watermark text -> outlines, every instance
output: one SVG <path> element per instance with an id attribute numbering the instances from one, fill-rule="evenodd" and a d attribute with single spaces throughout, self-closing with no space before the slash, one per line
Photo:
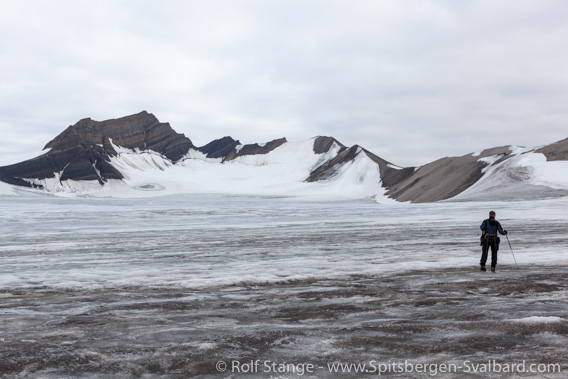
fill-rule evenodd
<path id="1" fill-rule="evenodd" d="M 449 373 L 475 374 L 486 373 L 530 373 L 534 374 L 557 373 L 561 372 L 563 367 L 558 363 L 535 363 L 524 360 L 519 362 L 503 362 L 492 360 L 477 362 L 466 360 L 460 362 L 434 363 L 419 362 L 407 360 L 395 361 L 382 361 L 374 360 L 358 363 L 350 363 L 334 362 L 325 364 L 276 362 L 268 360 L 252 360 L 243 361 L 235 360 L 216 362 L 216 371 L 244 374 L 294 374 L 298 376 L 319 372 L 340 373 L 373 374 L 379 376 L 384 374 L 403 373 L 415 373 L 433 376 Z"/>

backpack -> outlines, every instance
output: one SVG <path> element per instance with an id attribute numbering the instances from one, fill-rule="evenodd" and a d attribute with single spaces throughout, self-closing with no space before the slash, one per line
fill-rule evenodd
<path id="1" fill-rule="evenodd" d="M 488 236 L 488 234 L 485 228 L 482 232 L 482 234 L 480 237 L 480 245 L 483 246 L 485 242 L 489 242 L 489 239 L 493 237 L 494 238 L 497 245 L 497 249 L 498 249 L 500 242 L 500 237 L 498 236 L 500 224 L 497 220 L 495 220 L 497 224 L 496 225 L 496 230 L 495 237 L 491 236 Z M 483 222 L 489 222 L 489 219 L 487 219 Z"/>

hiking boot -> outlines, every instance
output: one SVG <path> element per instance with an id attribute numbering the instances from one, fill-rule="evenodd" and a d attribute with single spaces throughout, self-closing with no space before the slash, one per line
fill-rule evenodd
<path id="1" fill-rule="evenodd" d="M 495 266 L 492 266 L 491 268 L 491 272 L 495 272 Z"/>
<path id="2" fill-rule="evenodd" d="M 480 268 L 480 272 L 481 271 L 485 272 L 486 271 L 486 267 L 485 266 L 481 266 Z"/>

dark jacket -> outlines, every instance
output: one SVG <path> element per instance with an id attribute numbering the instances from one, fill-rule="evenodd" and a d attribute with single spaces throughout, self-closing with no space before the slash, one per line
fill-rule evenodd
<path id="1" fill-rule="evenodd" d="M 494 217 L 490 217 L 489 219 L 484 220 L 480 227 L 480 229 L 486 233 L 494 235 L 496 235 L 498 231 L 500 234 L 505 235 L 506 233 L 502 228 L 500 224 Z"/>

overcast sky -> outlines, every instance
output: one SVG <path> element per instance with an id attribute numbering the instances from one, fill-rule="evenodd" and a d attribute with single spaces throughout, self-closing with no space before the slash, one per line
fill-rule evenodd
<path id="1" fill-rule="evenodd" d="M 526 0 L 475 1 L 381 0 L 303 0 L 103 1 L 62 1 L 0 0 L 0 164 L 14 163 L 36 155 L 46 143 L 70 125 L 85 117 L 100 121 L 124 116 L 146 110 L 192 140 L 198 147 L 228 134 L 243 143 L 264 142 L 285 136 L 293 142 L 321 135 L 333 136 L 346 145 L 359 144 L 387 160 L 402 166 L 417 166 L 445 156 L 457 156 L 499 145 L 537 146 L 568 138 L 568 1 Z"/>

